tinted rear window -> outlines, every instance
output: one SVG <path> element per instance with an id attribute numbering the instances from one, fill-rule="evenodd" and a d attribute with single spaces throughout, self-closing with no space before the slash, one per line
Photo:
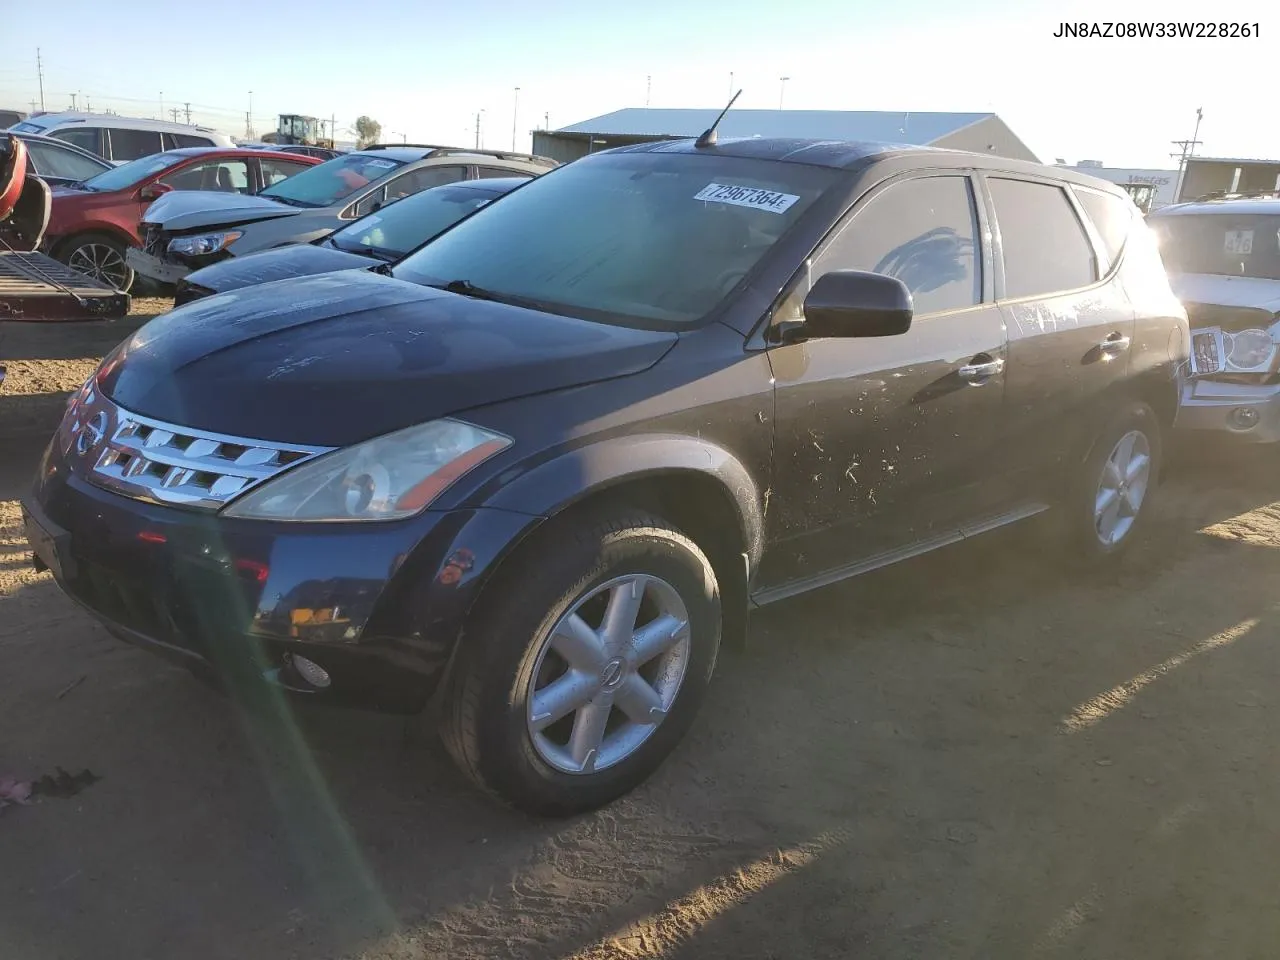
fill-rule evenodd
<path id="1" fill-rule="evenodd" d="M 1003 249 L 1006 298 L 1017 298 L 1051 294 L 1087 286 L 1097 279 L 1094 250 L 1063 188 L 1055 185 L 998 178 L 988 180 L 994 205 Z"/>
<path id="2" fill-rule="evenodd" d="M 1168 270 L 1174 272 L 1225 275 L 1280 280 L 1280 214 L 1251 214 L 1212 213 L 1208 214 L 1183 214 L 1151 217 L 1148 222 L 1158 239 L 1161 255 Z"/>
<path id="3" fill-rule="evenodd" d="M 118 128 L 111 128 L 109 132 L 111 147 L 111 159 L 118 161 L 129 161 L 160 152 L 163 148 L 160 133 L 156 131 L 148 131 Z"/>

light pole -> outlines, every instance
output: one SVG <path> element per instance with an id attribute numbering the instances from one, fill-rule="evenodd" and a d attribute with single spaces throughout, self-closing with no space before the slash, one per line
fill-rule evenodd
<path id="1" fill-rule="evenodd" d="M 482 145 L 481 124 L 482 116 L 486 111 L 482 108 L 476 112 L 475 129 L 475 149 L 480 149 Z"/>
<path id="2" fill-rule="evenodd" d="M 790 79 L 787 75 L 780 77 L 780 83 L 779 110 L 783 110 L 783 102 L 785 91 L 785 84 Z"/>
<path id="3" fill-rule="evenodd" d="M 520 89 L 517 85 L 514 89 L 513 114 L 512 141 L 512 150 L 515 151 L 516 147 L 518 116 L 518 106 Z"/>
<path id="4" fill-rule="evenodd" d="M 407 144 L 407 135 L 401 132 L 394 131 L 390 131 L 392 136 L 399 135 L 402 137 L 402 144 Z"/>
<path id="5" fill-rule="evenodd" d="M 646 76 L 646 95 L 645 106 L 647 109 L 650 105 L 651 91 L 651 75 Z"/>
<path id="6" fill-rule="evenodd" d="M 730 70 L 729 77 L 729 96 L 732 97 L 734 89 L 734 72 Z"/>

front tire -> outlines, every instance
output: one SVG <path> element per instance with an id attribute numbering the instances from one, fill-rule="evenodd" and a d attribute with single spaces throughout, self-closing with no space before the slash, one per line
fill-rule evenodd
<path id="1" fill-rule="evenodd" d="M 58 259 L 72 269 L 109 285 L 122 292 L 129 292 L 135 279 L 135 271 L 125 262 L 126 246 L 112 236 L 96 233 L 89 233 L 74 237 L 64 243 L 58 250 Z"/>
<path id="2" fill-rule="evenodd" d="M 506 562 L 477 603 L 480 611 L 464 635 L 444 696 L 441 736 L 457 764 L 478 786 L 514 807 L 540 816 L 565 816 L 599 807 L 630 791 L 654 771 L 685 735 L 704 697 L 715 664 L 721 632 L 720 597 L 712 566 L 697 545 L 665 520 L 645 513 L 629 512 L 615 519 L 593 514 L 553 520 Z"/>
<path id="3" fill-rule="evenodd" d="M 1067 501 L 1065 521 L 1074 556 L 1088 564 L 1105 564 L 1119 559 L 1139 537 L 1150 516 L 1152 501 L 1161 471 L 1163 452 L 1161 429 L 1155 412 L 1144 402 L 1132 401 L 1118 412 L 1104 430 L 1100 432 L 1081 466 Z"/>

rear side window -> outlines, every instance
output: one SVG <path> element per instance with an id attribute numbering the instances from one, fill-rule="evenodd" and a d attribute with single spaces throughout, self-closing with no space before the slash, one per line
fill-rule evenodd
<path id="1" fill-rule="evenodd" d="M 890 186 L 864 206 L 824 251 L 813 275 L 836 269 L 863 270 L 901 279 L 912 293 L 916 314 L 921 315 L 965 308 L 981 302 L 981 270 L 975 258 L 976 217 L 970 180 L 963 176 L 940 176 L 905 181 Z"/>
<path id="2" fill-rule="evenodd" d="M 103 155 L 103 149 L 100 136 L 102 132 L 100 128 L 92 127 L 76 127 L 55 131 L 50 135 L 99 155 Z"/>
<path id="3" fill-rule="evenodd" d="M 269 186 L 279 182 L 307 168 L 307 164 L 275 159 L 259 159 L 259 163 L 263 182 L 263 186 Z"/>
<path id="4" fill-rule="evenodd" d="M 1067 291 L 1089 285 L 1097 280 L 1094 250 L 1082 225 L 1062 188 L 1055 185 L 999 178 L 988 180 L 1002 243 L 1005 278 L 1005 296 L 1010 299 Z"/>
<path id="5" fill-rule="evenodd" d="M 187 134 L 164 132 L 163 137 L 165 150 L 189 147 L 206 147 L 215 145 L 210 138 Z"/>
<path id="6" fill-rule="evenodd" d="M 1074 188 L 1077 197 L 1100 237 L 1108 260 L 1108 268 L 1116 263 L 1123 248 L 1134 220 L 1134 206 L 1129 200 L 1085 188 Z"/>
<path id="7" fill-rule="evenodd" d="M 28 153 L 38 175 L 76 181 L 82 181 L 101 173 L 109 167 L 104 162 L 92 160 L 70 149 L 45 143 L 26 141 Z"/>
<path id="8" fill-rule="evenodd" d="M 111 144 L 111 159 L 118 161 L 129 161 L 160 152 L 163 148 L 160 132 L 117 128 L 110 128 L 109 133 Z"/>
<path id="9" fill-rule="evenodd" d="M 533 175 L 529 173 L 521 171 L 490 167 L 481 166 L 476 168 L 477 172 L 477 179 L 496 178 L 514 178 L 531 179 Z"/>

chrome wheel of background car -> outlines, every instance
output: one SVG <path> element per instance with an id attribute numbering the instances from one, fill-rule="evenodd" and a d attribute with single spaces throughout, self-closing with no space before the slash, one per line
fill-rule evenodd
<path id="1" fill-rule="evenodd" d="M 66 261 L 68 266 L 77 271 L 121 290 L 126 288 L 133 272 L 125 262 L 123 254 L 117 249 L 105 244 L 89 242 L 79 245 L 71 251 Z"/>
<path id="2" fill-rule="evenodd" d="M 1142 508 L 1148 489 L 1151 473 L 1151 453 L 1148 439 L 1142 431 L 1133 430 L 1124 434 L 1116 444 L 1103 467 L 1095 498 L 1094 520 L 1096 533 L 1101 543 L 1107 546 L 1117 544 L 1127 536 Z"/>
<path id="3" fill-rule="evenodd" d="M 593 773 L 618 763 L 635 753 L 664 720 L 677 696 L 690 660 L 691 644 L 688 609 L 676 589 L 662 579 L 646 575 L 629 575 L 608 581 L 578 600 L 543 639 L 530 684 L 527 721 L 530 737 L 539 756 L 556 770 L 574 774 Z"/>

